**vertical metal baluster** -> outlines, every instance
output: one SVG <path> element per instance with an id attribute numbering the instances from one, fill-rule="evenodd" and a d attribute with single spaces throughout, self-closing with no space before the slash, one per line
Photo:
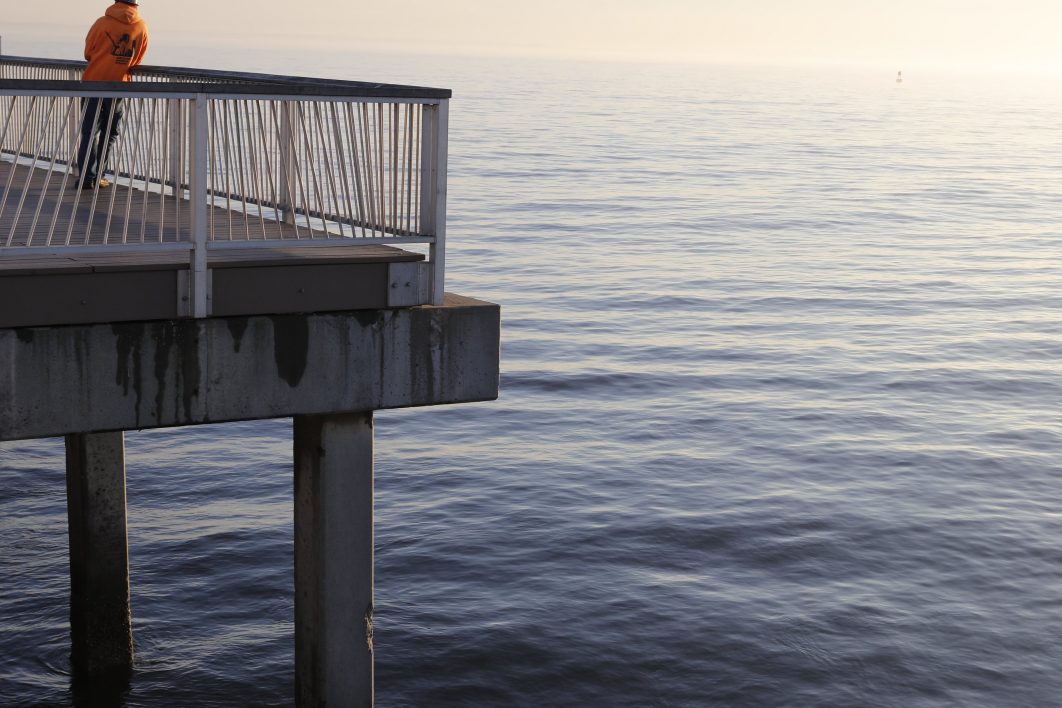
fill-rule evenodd
<path id="1" fill-rule="evenodd" d="M 386 190 L 382 180 L 382 169 L 379 124 L 380 103 L 372 103 L 368 114 L 369 122 L 369 136 L 371 144 L 371 165 L 373 184 L 374 235 L 385 236 L 384 227 L 386 216 L 383 206 L 383 195 Z M 377 229 L 380 233 L 376 234 Z"/>
<path id="2" fill-rule="evenodd" d="M 52 152 L 52 159 L 47 172 L 34 213 L 27 238 L 26 245 L 30 245 L 30 241 L 35 233 L 44 202 L 47 197 L 52 177 L 59 162 L 63 140 L 71 122 L 67 119 L 60 123 L 61 127 L 54 142 Z M 72 111 L 74 103 L 63 100 L 67 104 L 66 119 Z M 62 196 L 63 190 L 61 186 L 55 210 L 58 211 Z M 51 245 L 51 232 L 49 231 L 45 238 L 45 245 Z M 64 176 L 63 182 L 65 185 L 65 177 L 70 173 L 68 169 L 63 171 Z"/>
<path id="3" fill-rule="evenodd" d="M 400 208 L 399 221 L 397 225 L 398 233 L 405 236 L 408 232 L 408 220 L 409 216 L 408 201 L 408 181 L 410 173 L 410 120 L 410 105 L 406 104 L 401 107 L 402 125 L 401 131 L 402 139 L 400 154 L 401 177 L 400 182 Z"/>
<path id="4" fill-rule="evenodd" d="M 106 164 L 97 164 L 97 171 L 95 183 L 92 187 L 92 193 L 86 228 L 85 236 L 83 241 L 86 245 L 90 243 L 92 228 L 99 196 L 99 187 L 100 181 L 104 176 Z M 115 104 L 112 100 L 109 108 L 103 131 L 100 137 L 104 137 L 109 134 L 113 124 Z"/>
<path id="5" fill-rule="evenodd" d="M 404 214 L 404 172 L 405 163 L 404 159 L 405 131 L 403 118 L 405 110 L 404 104 L 395 103 L 393 107 L 394 116 L 392 122 L 394 133 L 392 140 L 394 154 L 392 182 L 394 191 L 393 197 L 394 205 L 394 217 L 393 230 L 394 235 L 401 235 L 403 226 Z"/>
<path id="6" fill-rule="evenodd" d="M 208 101 L 209 127 L 208 132 L 209 167 L 206 179 L 207 196 L 205 203 L 209 216 L 209 239 L 213 240 L 215 233 L 215 210 L 214 205 L 218 180 L 217 172 L 219 160 L 216 153 L 220 148 L 216 120 L 216 101 Z"/>
<path id="7" fill-rule="evenodd" d="M 317 152 L 313 143 L 313 133 L 306 127 L 307 111 L 300 111 L 300 126 L 306 153 L 304 160 L 307 173 L 307 182 L 312 191 L 312 196 L 318 216 L 324 221 L 324 210 L 322 202 L 323 191 L 318 176 L 318 169 L 316 157 Z M 308 215 L 311 211 L 310 199 L 307 200 L 306 206 Z M 316 237 L 311 226 L 311 239 Z M 328 233 L 324 233 L 325 239 Z"/>
<path id="8" fill-rule="evenodd" d="M 290 128 L 283 137 L 287 140 L 288 158 L 295 167 L 289 171 L 295 178 L 295 185 L 290 184 L 290 178 L 287 186 L 291 200 L 291 222 L 295 225 L 296 239 L 299 239 L 297 206 L 300 193 L 305 206 L 303 210 L 306 215 L 306 222 L 304 226 L 308 232 L 309 238 L 313 238 L 312 226 L 309 220 L 309 201 L 306 190 L 304 187 L 303 170 L 298 168 L 300 161 L 298 153 L 298 141 L 295 136 L 295 126 L 302 123 L 302 102 L 294 101 L 287 106 L 281 105 L 289 109 L 289 115 L 297 114 L 299 121 L 290 120 Z M 288 172 L 289 166 L 285 165 L 281 168 Z"/>
<path id="9" fill-rule="evenodd" d="M 300 118 L 301 124 L 303 144 L 306 154 L 302 163 L 305 170 L 305 175 L 308 191 L 307 212 L 322 216 L 321 201 L 321 188 L 317 160 L 319 153 L 315 133 L 312 129 L 312 108 L 316 101 L 307 101 L 304 105 L 304 109 Z M 316 238 L 316 232 L 312 232 L 314 238 Z M 308 121 L 311 125 L 307 125 Z"/>
<path id="10" fill-rule="evenodd" d="M 18 166 L 18 158 L 22 152 L 26 134 L 30 124 L 30 120 L 26 120 L 22 126 L 21 135 L 18 143 L 18 147 L 14 148 L 15 155 L 9 173 L 2 198 L 0 198 L 0 216 L 3 215 L 14 179 L 15 173 Z M 36 103 L 36 96 L 33 96 L 30 103 L 31 109 Z"/>
<path id="11" fill-rule="evenodd" d="M 372 136 L 374 132 L 372 128 L 370 106 L 366 103 L 362 103 L 359 117 L 361 121 L 361 130 L 363 145 L 363 154 L 365 162 L 366 203 L 367 203 L 371 235 L 375 238 L 379 220 L 376 211 L 375 169 L 372 161 L 373 151 Z"/>
<path id="12" fill-rule="evenodd" d="M 147 105 L 153 100 L 139 97 L 130 97 L 124 100 L 127 116 L 123 121 L 125 126 L 123 139 L 119 141 L 120 155 L 124 155 L 124 170 L 122 161 L 116 161 L 114 168 L 115 181 L 111 189 L 112 212 L 118 189 L 119 179 L 124 171 L 127 184 L 126 188 L 121 243 L 127 245 L 135 200 L 136 183 L 139 178 L 144 181 L 141 201 L 146 203 L 148 190 L 147 175 L 150 170 L 150 149 L 153 144 L 153 131 Z M 145 241 L 146 223 L 146 215 L 142 215 L 140 243 Z"/>
<path id="13" fill-rule="evenodd" d="M 226 100 L 223 115 L 223 121 L 227 144 L 226 149 L 226 160 L 229 188 L 226 190 L 230 193 L 229 202 L 229 217 L 230 229 L 229 240 L 236 240 L 236 231 L 240 228 L 238 223 L 233 226 L 233 219 L 239 219 L 238 211 L 244 195 L 240 179 L 240 157 L 235 129 L 231 125 L 232 114 L 235 107 L 235 102 L 231 100 Z"/>
<path id="14" fill-rule="evenodd" d="M 149 156 L 149 163 L 151 167 L 151 173 L 145 176 L 145 195 L 150 194 L 153 184 L 158 184 L 158 208 L 159 216 L 158 243 L 163 243 L 165 239 L 166 215 L 167 148 L 166 141 L 167 137 L 165 111 L 160 111 L 163 99 L 151 99 L 151 126 L 152 152 Z"/>
<path id="15" fill-rule="evenodd" d="M 145 116 L 142 122 L 142 132 L 148 132 L 141 142 L 145 145 L 141 153 L 144 159 L 143 178 L 144 183 L 141 204 L 141 228 L 140 243 L 147 243 L 147 226 L 149 222 L 151 195 L 152 168 L 154 160 L 158 137 L 161 132 L 156 125 L 157 113 L 157 102 L 153 99 L 146 99 L 151 101 L 151 115 L 150 119 Z M 164 204 L 160 200 L 159 207 L 158 242 L 163 242 L 164 216 Z M 161 175 L 159 181 L 161 186 L 162 180 Z M 148 113 L 144 109 L 142 115 Z"/>
<path id="16" fill-rule="evenodd" d="M 391 181 L 391 228 L 393 234 L 397 234 L 400 228 L 400 219 L 398 208 L 400 203 L 398 194 L 399 178 L 399 138 L 400 134 L 399 127 L 399 104 L 392 103 L 388 105 L 390 116 L 390 128 L 391 134 L 389 142 L 391 155 L 390 169 Z"/>
<path id="17" fill-rule="evenodd" d="M 283 224 L 291 224 L 294 228 L 296 241 L 300 238 L 297 221 L 294 211 L 296 199 L 295 186 L 297 179 L 293 168 L 295 157 L 293 153 L 292 124 L 293 102 L 283 101 L 269 101 L 277 145 L 277 175 L 278 221 Z"/>
<path id="18" fill-rule="evenodd" d="M 74 129 L 71 136 L 69 163 L 68 168 L 64 174 L 56 207 L 53 212 L 48 232 L 48 245 L 52 245 L 60 213 L 66 197 L 66 189 L 75 166 L 77 153 L 80 142 L 80 128 L 87 115 L 87 105 L 81 106 L 80 97 L 73 97 L 71 105 L 77 107 Z M 81 177 L 73 180 L 74 195 L 71 203 L 70 219 L 72 224 L 75 215 L 77 201 L 80 196 L 80 187 Z M 72 231 L 68 229 L 63 245 L 69 245 Z"/>
<path id="19" fill-rule="evenodd" d="M 125 197 L 124 220 L 121 237 L 121 244 L 128 244 L 133 211 L 135 183 L 136 176 L 139 171 L 138 164 L 142 149 L 141 144 L 143 140 L 143 118 L 134 117 L 134 111 L 140 112 L 143 99 L 135 99 L 131 98 L 126 100 L 128 116 L 125 120 L 125 136 L 122 142 L 128 155 L 128 184 Z M 142 216 L 139 242 L 145 242 L 145 225 L 146 219 Z M 120 170 L 116 166 L 115 173 L 116 179 L 112 189 L 112 196 L 117 190 L 117 180 Z M 135 136 L 130 135 L 130 127 L 135 131 Z"/>
<path id="20" fill-rule="evenodd" d="M 413 234 L 413 202 L 414 160 L 414 149 L 416 108 L 415 104 L 409 104 L 407 114 L 407 134 L 406 175 L 407 181 L 405 193 L 406 197 L 406 213 L 405 232 L 408 236 Z"/>
<path id="21" fill-rule="evenodd" d="M 9 129 L 11 125 L 12 119 L 16 111 L 17 97 L 13 96 L 9 97 L 2 97 L 3 105 L 10 103 L 5 110 L 5 117 L 3 129 L 0 132 L 0 151 L 6 151 L 7 139 Z"/>
<path id="22" fill-rule="evenodd" d="M 258 159 L 258 155 L 264 152 L 265 147 L 259 144 L 260 133 L 256 131 L 252 117 L 251 106 L 252 100 L 242 102 L 244 118 L 247 126 L 247 138 L 249 143 L 248 152 L 250 164 L 251 180 L 253 184 L 254 196 L 257 206 L 260 227 L 262 234 L 262 239 L 266 240 L 265 222 L 263 213 L 264 209 L 264 196 L 261 183 Z"/>
<path id="23" fill-rule="evenodd" d="M 125 193 L 122 208 L 122 224 L 121 241 L 123 245 L 130 242 L 130 229 L 136 202 L 137 178 L 148 169 L 142 164 L 148 159 L 143 156 L 148 149 L 148 144 L 143 144 L 151 139 L 146 108 L 144 104 L 147 99 L 129 97 L 123 101 L 125 114 L 122 120 L 122 139 L 118 141 L 118 153 L 114 158 L 115 183 L 110 187 L 110 199 L 113 205 L 108 214 L 107 239 L 110 239 L 110 214 L 114 213 L 120 178 L 125 180 Z M 144 241 L 145 223 L 147 219 L 140 217 L 140 243 Z"/>
<path id="24" fill-rule="evenodd" d="M 422 135 L 425 113 L 423 104 L 418 104 L 415 109 L 414 139 L 413 144 L 414 153 L 413 162 L 414 179 L 412 200 L 413 212 L 412 228 L 416 234 L 422 234 L 420 204 L 420 197 L 422 186 L 421 182 L 423 174 L 421 166 L 421 158 Z"/>
<path id="25" fill-rule="evenodd" d="M 344 234 L 342 222 L 342 210 L 339 205 L 339 197 L 336 176 L 337 167 L 335 160 L 339 153 L 338 149 L 335 145 L 335 138 L 334 131 L 329 131 L 321 114 L 320 103 L 314 103 L 314 111 L 318 132 L 325 159 L 324 163 L 328 178 L 329 192 L 332 199 L 333 214 L 335 221 L 339 227 L 340 235 Z M 330 103 L 332 107 L 334 110 L 334 103 Z"/>
<path id="26" fill-rule="evenodd" d="M 335 190 L 334 175 L 334 165 L 332 161 L 333 154 L 327 139 L 327 129 L 322 124 L 322 117 L 319 101 L 314 101 L 313 106 L 313 122 L 316 128 L 315 135 L 315 142 L 319 159 L 319 166 L 322 173 L 318 177 L 322 190 L 319 200 L 323 207 L 321 211 L 326 239 L 332 235 L 330 224 L 338 214 L 338 205 L 334 203 Z M 329 210 L 327 218 L 325 209 Z"/>
<path id="27" fill-rule="evenodd" d="M 232 188 L 231 179 L 233 172 L 231 164 L 232 150 L 230 139 L 228 113 L 230 102 L 226 100 L 217 102 L 220 115 L 219 123 L 221 124 L 222 138 L 222 154 L 224 158 L 223 169 L 223 181 L 226 207 L 225 211 L 228 231 L 226 240 L 233 241 L 233 230 Z"/>
<path id="28" fill-rule="evenodd" d="M 351 148 L 351 165 L 354 173 L 356 206 L 357 215 L 363 238 L 365 237 L 365 226 L 366 220 L 364 204 L 364 189 L 362 184 L 360 162 L 360 152 L 358 146 L 358 135 L 355 123 L 355 114 L 359 104 L 351 102 L 345 104 L 349 140 Z"/>
<path id="29" fill-rule="evenodd" d="M 185 180 L 183 159 L 184 155 L 183 145 L 185 133 L 184 128 L 185 114 L 183 100 L 178 99 L 174 101 L 177 107 L 171 111 L 170 141 L 176 141 L 175 147 L 171 142 L 170 149 L 170 163 L 169 173 L 173 182 L 172 191 L 174 212 L 173 217 L 175 232 L 175 240 L 181 240 L 182 216 L 182 210 L 184 194 L 183 184 Z M 176 120 L 176 126 L 171 122 Z"/>
<path id="30" fill-rule="evenodd" d="M 312 209 L 308 183 L 311 179 L 307 176 L 304 180 L 304 169 L 298 169 L 299 165 L 308 165 L 310 161 L 310 155 L 304 155 L 299 160 L 298 143 L 295 134 L 296 126 L 302 129 L 303 143 L 305 144 L 306 133 L 304 125 L 304 107 L 302 102 L 294 102 L 298 120 L 294 121 L 290 137 L 292 142 L 292 156 L 295 161 L 297 169 L 293 170 L 296 177 L 297 195 L 301 195 L 305 220 L 304 226 L 308 233 L 309 238 L 314 238 L 311 216 Z M 296 214 L 296 221 L 299 221 Z"/>
<path id="31" fill-rule="evenodd" d="M 350 184 L 347 172 L 347 151 L 343 131 L 343 124 L 339 118 L 340 106 L 350 105 L 346 102 L 342 103 L 332 102 L 329 107 L 331 113 L 333 134 L 335 138 L 335 154 L 338 161 L 340 172 L 340 184 L 342 188 L 342 201 L 345 208 L 343 213 L 336 216 L 343 216 L 350 225 L 351 237 L 356 237 L 356 223 L 354 219 L 353 206 L 350 191 Z M 341 224 L 340 232 L 345 236 L 346 232 L 345 227 Z"/>
<path id="32" fill-rule="evenodd" d="M 274 121 L 273 128 L 268 131 L 268 116 L 276 117 L 275 110 L 263 112 L 262 107 L 262 101 L 255 101 L 255 111 L 265 147 L 263 154 L 265 162 L 265 172 L 270 194 L 270 202 L 273 208 L 275 222 L 277 226 L 278 238 L 283 239 L 283 223 L 280 208 L 280 199 L 274 174 L 274 168 L 272 156 L 275 152 L 279 156 L 279 146 L 276 138 L 279 134 L 279 128 Z M 271 103 L 267 104 L 275 109 L 275 104 Z"/>
<path id="33" fill-rule="evenodd" d="M 265 118 L 262 124 L 271 142 L 271 148 L 267 156 L 270 163 L 267 172 L 273 200 L 279 238 L 285 238 L 283 205 L 287 203 L 286 181 L 284 177 L 285 165 L 284 161 L 285 149 L 282 143 L 282 122 L 278 123 L 277 102 L 266 100 L 260 108 Z"/>
<path id="34" fill-rule="evenodd" d="M 46 245 L 53 246 L 57 223 L 63 204 L 66 199 L 67 185 L 70 181 L 76 159 L 76 154 L 80 136 L 80 127 L 83 114 L 78 96 L 69 97 L 67 127 L 69 131 L 69 136 L 67 141 L 66 164 L 55 205 L 47 232 Z"/>
<path id="35" fill-rule="evenodd" d="M 107 163 L 109 161 L 113 168 L 114 180 L 108 192 L 104 197 L 106 204 L 104 228 L 101 238 L 101 244 L 106 246 L 109 242 L 111 225 L 114 211 L 115 198 L 118 188 L 118 179 L 120 175 L 123 161 L 122 156 L 131 151 L 136 152 L 129 147 L 130 140 L 118 140 L 117 145 L 117 150 L 108 150 L 106 162 L 99 166 L 97 178 L 100 180 L 104 179 Z M 127 129 L 130 122 L 136 127 L 139 122 L 135 117 L 135 113 L 139 108 L 139 101 L 127 102 L 124 103 L 129 116 L 124 119 Z M 111 113 L 111 121 L 113 121 L 118 99 L 114 98 Z M 111 127 L 109 122 L 107 135 Z"/>
<path id="36" fill-rule="evenodd" d="M 380 236 L 387 236 L 388 222 L 388 192 L 387 173 L 384 169 L 383 158 L 387 153 L 383 148 L 383 115 L 384 107 L 382 103 L 376 103 L 376 169 L 380 171 L 376 183 L 380 189 Z"/>
<path id="37" fill-rule="evenodd" d="M 242 136 L 242 128 L 240 118 L 240 108 L 242 101 L 234 100 L 232 103 L 235 138 L 237 155 L 239 190 L 243 206 L 243 215 L 245 240 L 251 240 L 250 234 L 249 211 L 252 197 L 244 167 L 246 153 Z"/>
<path id="38" fill-rule="evenodd" d="M 410 235 L 412 174 L 412 147 L 413 125 L 413 104 L 406 104 L 404 108 L 404 150 L 402 159 L 405 181 L 402 187 L 402 192 L 405 203 L 402 210 L 404 215 L 402 229 L 403 235 Z"/>
<path id="39" fill-rule="evenodd" d="M 15 211 L 10 232 L 5 245 L 10 246 L 17 229 L 18 222 L 24 205 L 32 186 L 33 177 L 37 174 L 38 162 L 46 135 L 46 130 L 37 130 L 38 138 L 32 153 L 30 165 L 26 168 L 26 178 Z M 44 118 L 45 122 L 49 121 L 58 98 L 53 96 L 48 103 L 48 107 Z M 32 238 L 32 232 L 27 238 Z"/>
<path id="40" fill-rule="evenodd" d="M 179 110 L 179 99 L 166 99 L 162 130 L 162 138 L 163 152 L 160 156 L 161 166 L 162 193 L 165 194 L 167 185 L 172 187 L 174 197 L 177 196 L 179 178 L 176 174 L 177 159 L 175 154 L 179 144 L 178 118 L 176 114 Z"/>

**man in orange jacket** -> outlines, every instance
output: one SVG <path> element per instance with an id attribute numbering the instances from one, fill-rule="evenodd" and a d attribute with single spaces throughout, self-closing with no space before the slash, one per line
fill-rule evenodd
<path id="1" fill-rule="evenodd" d="M 92 26 L 86 38 L 84 56 L 88 63 L 83 75 L 83 81 L 129 81 L 129 70 L 141 63 L 148 44 L 147 24 L 139 17 L 137 0 L 116 0 Z M 121 98 L 89 98 L 82 101 L 83 118 L 77 159 L 81 189 L 110 186 L 102 175 L 110 150 L 118 136 L 124 110 Z"/>

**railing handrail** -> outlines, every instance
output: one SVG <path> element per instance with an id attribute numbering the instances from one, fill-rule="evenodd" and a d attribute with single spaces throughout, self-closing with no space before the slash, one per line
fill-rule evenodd
<path id="1" fill-rule="evenodd" d="M 45 79 L 0 79 L 0 88 L 23 90 L 34 86 L 60 90 L 77 90 L 85 88 L 84 84 L 89 83 L 98 90 L 130 91 L 144 90 L 143 82 L 134 81 L 138 76 L 170 77 L 177 80 L 165 82 L 152 82 L 151 91 L 170 92 L 254 95 L 263 94 L 278 95 L 394 98 L 448 99 L 452 97 L 452 90 L 429 87 L 243 72 L 236 72 L 183 67 L 153 66 L 138 66 L 132 72 L 134 82 L 91 82 Z M 0 64 L 28 65 L 49 68 L 84 69 L 85 61 L 0 55 Z"/>
<path id="2" fill-rule="evenodd" d="M 292 97 L 315 98 L 371 98 L 385 101 L 389 99 L 435 103 L 449 98 L 449 90 L 441 90 L 379 84 L 362 87 L 347 87 L 328 85 L 299 84 L 160 82 L 119 82 L 40 79 L 0 79 L 0 90 L 17 91 L 53 91 L 77 94 L 94 93 L 147 94 L 191 94 Z"/>

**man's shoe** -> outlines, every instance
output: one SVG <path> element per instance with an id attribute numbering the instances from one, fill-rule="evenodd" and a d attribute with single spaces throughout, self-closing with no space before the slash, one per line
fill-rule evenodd
<path id="1" fill-rule="evenodd" d="M 86 179 L 81 185 L 81 190 L 88 190 L 93 189 L 97 186 L 101 189 L 106 189 L 112 184 L 104 178 L 97 180 L 91 179 Z"/>

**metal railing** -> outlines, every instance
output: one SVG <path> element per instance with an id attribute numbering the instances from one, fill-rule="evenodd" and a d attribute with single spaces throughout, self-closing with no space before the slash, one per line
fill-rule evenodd
<path id="1" fill-rule="evenodd" d="M 129 83 L 79 81 L 84 62 L 0 56 L 0 254 L 176 248 L 189 251 L 195 316 L 206 316 L 206 253 L 211 248 L 298 245 L 428 244 L 433 302 L 441 303 L 443 292 L 449 90 L 165 67 L 138 67 Z M 87 155 L 82 127 L 95 122 L 105 132 L 120 119 L 120 134 L 105 161 L 110 190 L 86 181 L 77 168 L 79 151 Z"/>

